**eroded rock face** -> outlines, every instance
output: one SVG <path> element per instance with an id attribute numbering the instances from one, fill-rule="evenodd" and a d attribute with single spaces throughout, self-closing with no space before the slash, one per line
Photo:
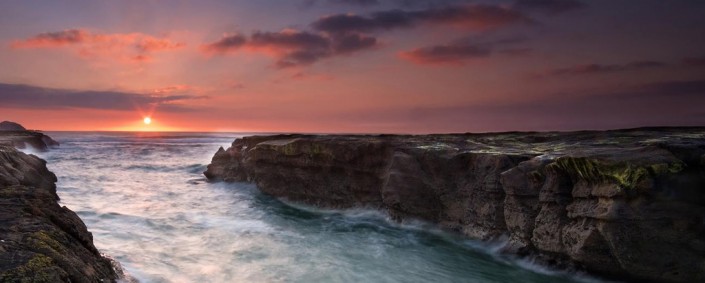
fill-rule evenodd
<path id="1" fill-rule="evenodd" d="M 109 260 L 101 256 L 93 244 L 91 234 L 76 214 L 67 208 L 59 206 L 55 187 L 56 177 L 45 167 L 45 161 L 35 156 L 25 154 L 7 146 L 0 146 L 0 282 L 114 282 L 117 278 Z"/>
<path id="2" fill-rule="evenodd" d="M 29 147 L 39 150 L 46 150 L 52 147 L 59 146 L 59 143 L 48 136 L 38 131 L 26 130 L 24 127 L 17 123 L 6 121 L 0 122 L 0 145 L 11 146 L 22 149 Z"/>
<path id="3" fill-rule="evenodd" d="M 226 150 L 221 148 L 215 155 L 205 174 L 211 180 L 254 182 L 264 192 L 277 197 L 330 208 L 367 207 L 385 209 L 397 220 L 412 218 L 426 220 L 476 239 L 507 238 L 505 251 L 522 255 L 530 255 L 558 265 L 576 267 L 607 276 L 626 280 L 666 282 L 705 282 L 705 128 L 651 128 L 605 132 L 471 134 L 415 136 L 320 136 L 288 135 L 247 137 L 237 140 Z"/>

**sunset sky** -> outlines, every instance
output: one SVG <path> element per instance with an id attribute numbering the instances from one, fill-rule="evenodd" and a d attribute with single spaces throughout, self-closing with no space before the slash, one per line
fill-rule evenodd
<path id="1" fill-rule="evenodd" d="M 705 126 L 705 1 L 691 0 L 586 1 L 566 0 L 467 1 L 459 0 L 262 0 L 258 1 L 214 0 L 44 1 L 2 0 L 0 10 L 0 120 L 16 121 L 29 128 L 47 130 L 139 130 L 289 132 L 373 132 L 406 133 L 600 129 L 663 125 L 682 126 Z M 144 117 L 151 116 L 152 124 L 144 125 Z"/>

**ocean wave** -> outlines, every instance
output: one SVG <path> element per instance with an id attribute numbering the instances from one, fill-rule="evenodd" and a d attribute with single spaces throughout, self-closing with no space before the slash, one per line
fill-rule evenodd
<path id="1" fill-rule="evenodd" d="M 334 281 L 357 282 L 407 282 L 411 281 L 462 282 L 573 282 L 579 279 L 542 269 L 541 264 L 502 255 L 503 241 L 490 243 L 468 240 L 423 221 L 408 220 L 398 223 L 385 212 L 373 207 L 341 210 L 316 208 L 282 201 L 262 193 L 252 184 L 208 182 L 202 174 L 216 149 L 233 141 L 229 135 L 173 134 L 159 134 L 145 137 L 126 133 L 61 133 L 62 148 L 44 154 L 53 160 L 47 165 L 59 177 L 58 188 L 62 203 L 78 213 L 93 234 L 96 248 L 122 262 L 122 268 L 135 278 L 144 282 L 246 282 L 251 281 L 286 282 L 325 282 Z"/>

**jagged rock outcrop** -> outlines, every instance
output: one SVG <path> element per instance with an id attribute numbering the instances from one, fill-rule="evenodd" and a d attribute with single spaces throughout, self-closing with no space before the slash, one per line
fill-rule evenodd
<path id="1" fill-rule="evenodd" d="M 23 149 L 29 146 L 38 150 L 46 150 L 52 147 L 59 146 L 59 143 L 48 136 L 38 131 L 26 130 L 24 127 L 17 123 L 6 121 L 0 122 L 0 145 L 12 146 L 18 148 Z"/>
<path id="2" fill-rule="evenodd" d="M 204 173 L 211 180 L 254 182 L 264 193 L 294 201 L 330 208 L 369 207 L 387 210 L 396 219 L 422 219 L 477 239 L 507 238 L 506 252 L 537 257 L 551 264 L 576 267 L 609 277 L 642 282 L 705 282 L 705 128 L 646 128 L 640 129 L 599 132 L 469 134 L 414 136 L 380 135 L 376 136 L 302 135 L 253 136 L 235 140 L 227 151 L 221 147 Z"/>
<path id="3" fill-rule="evenodd" d="M 33 155 L 24 154 L 11 147 L 0 145 L 0 282 L 116 282 L 117 276 L 109 259 L 102 257 L 93 244 L 91 234 L 77 215 L 66 207 L 59 206 L 55 183 L 57 177 L 47 169 L 45 161 Z"/>

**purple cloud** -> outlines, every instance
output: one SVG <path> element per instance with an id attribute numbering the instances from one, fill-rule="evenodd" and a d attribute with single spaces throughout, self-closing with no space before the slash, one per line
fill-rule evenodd
<path id="1" fill-rule="evenodd" d="M 164 94 L 155 95 L 113 91 L 75 90 L 59 89 L 38 87 L 29 85 L 0 83 L 0 101 L 3 101 L 2 107 L 13 108 L 46 109 L 77 108 L 115 110 L 133 110 L 137 107 L 150 106 L 158 106 L 166 110 L 179 111 L 189 110 L 189 107 L 184 103 L 198 99 L 204 99 L 207 97 L 185 94 Z"/>
<path id="2" fill-rule="evenodd" d="M 278 32 L 255 32 L 249 36 L 244 36 L 239 34 L 226 36 L 214 42 L 205 45 L 201 48 L 207 53 L 222 54 L 239 51 L 241 49 L 267 54 L 276 58 L 276 66 L 281 68 L 310 65 L 320 60 L 334 56 L 351 54 L 362 50 L 374 48 L 378 43 L 376 38 L 360 34 L 331 35 L 286 29 Z"/>
<path id="3" fill-rule="evenodd" d="M 312 27 L 317 30 L 333 34 L 362 33 L 412 27 L 422 24 L 430 24 L 449 25 L 471 30 L 484 30 L 503 27 L 517 24 L 534 22 L 532 20 L 517 10 L 502 6 L 477 4 L 473 5 L 451 6 L 411 11 L 397 10 L 381 11 L 365 16 L 350 14 L 336 14 L 323 17 L 312 23 Z"/>

